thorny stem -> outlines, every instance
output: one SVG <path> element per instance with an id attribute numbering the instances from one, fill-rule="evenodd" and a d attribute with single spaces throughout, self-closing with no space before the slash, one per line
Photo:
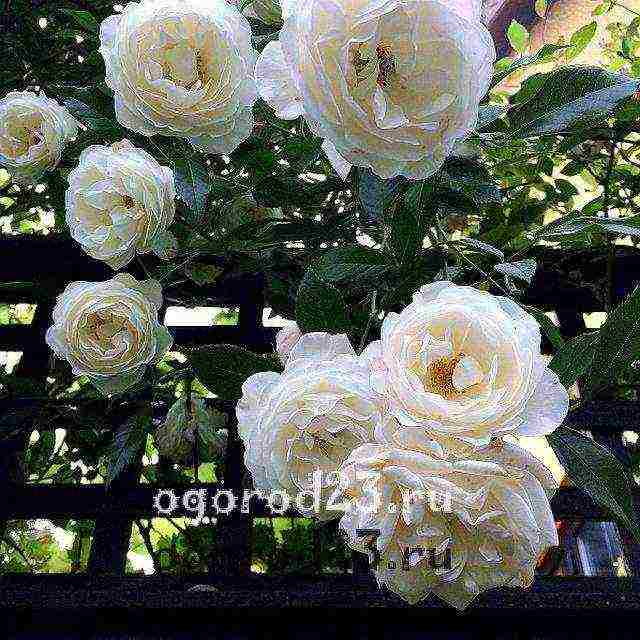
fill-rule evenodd
<path id="1" fill-rule="evenodd" d="M 185 378 L 185 397 L 187 424 L 190 427 L 193 420 L 192 393 L 193 379 L 192 375 Z M 195 438 L 193 448 L 193 464 L 195 480 L 198 483 L 199 463 L 199 440 L 198 425 L 196 422 Z"/>
<path id="2" fill-rule="evenodd" d="M 609 233 L 606 237 L 607 247 L 607 280 L 606 303 L 606 311 L 610 312 L 613 306 L 614 298 L 614 283 L 615 243 Z M 611 194 L 611 176 L 615 163 L 616 143 L 611 143 L 609 150 L 609 156 L 605 175 L 603 183 L 603 206 L 605 219 L 608 219 L 610 214 Z"/>
<path id="3" fill-rule="evenodd" d="M 155 574 L 160 574 L 162 570 L 159 554 L 156 553 L 153 547 L 150 535 L 151 526 L 144 527 L 141 520 L 136 520 L 136 525 L 142 538 L 146 548 L 152 560 Z"/>
<path id="4" fill-rule="evenodd" d="M 368 317 L 366 326 L 360 341 L 358 349 L 358 354 L 362 353 L 366 341 L 370 332 L 371 326 L 377 310 L 376 304 L 377 296 L 377 291 L 373 290 L 371 298 L 371 303 L 370 312 Z"/>
<path id="5" fill-rule="evenodd" d="M 446 240 L 443 242 L 449 247 L 470 266 L 479 273 L 492 285 L 501 291 L 506 296 L 510 297 L 509 292 L 499 283 L 487 273 L 478 265 L 476 264 L 459 249 L 454 241 Z M 440 232 L 446 238 L 446 233 L 443 229 L 439 217 L 436 216 L 437 225 Z"/>

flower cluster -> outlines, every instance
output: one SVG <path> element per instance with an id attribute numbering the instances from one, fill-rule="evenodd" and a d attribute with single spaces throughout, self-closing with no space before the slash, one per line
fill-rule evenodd
<path id="1" fill-rule="evenodd" d="M 558 542 L 549 501 L 555 487 L 550 471 L 507 437 L 548 435 L 565 419 L 569 396 L 541 355 L 539 324 L 516 304 L 473 288 L 438 282 L 419 289 L 409 307 L 385 317 L 379 339 L 357 354 L 345 334 L 301 333 L 296 325 L 283 330 L 276 341 L 283 372 L 261 372 L 246 379 L 237 407 L 238 429 L 256 489 L 295 493 L 305 490 L 313 473 L 322 472 L 321 503 L 341 491 L 349 505 L 339 525 L 352 549 L 375 551 L 377 580 L 412 603 L 433 592 L 461 609 L 482 591 L 500 585 L 529 585 L 540 553 Z M 99 41 L 118 121 L 136 134 L 178 136 L 203 153 L 230 153 L 251 135 L 257 93 L 285 120 L 303 116 L 339 174 L 345 177 L 353 164 L 386 178 L 401 175 L 420 180 L 433 175 L 477 123 L 479 104 L 489 85 L 496 50 L 481 17 L 481 0 L 256 0 L 251 15 L 273 25 L 284 21 L 278 40 L 267 44 L 257 60 L 245 4 L 232 0 L 139 0 L 102 22 Z M 68 178 L 66 217 L 72 236 L 88 255 L 120 270 L 142 252 L 168 259 L 176 254 L 176 242 L 169 230 L 175 216 L 174 172 L 125 139 L 111 145 L 86 147 Z M 119 274 L 104 282 L 71 282 L 58 298 L 46 339 L 53 351 L 107 395 L 128 390 L 170 349 L 173 338 L 157 318 L 163 300 L 159 282 Z M 65 108 L 42 93 L 11 92 L 0 103 L 0 164 L 18 181 L 30 183 L 60 162 L 65 145 L 78 133 L 78 124 Z M 199 437 L 204 457 L 217 457 L 226 444 L 220 421 L 199 401 L 179 399 L 155 435 L 161 452 L 177 461 L 188 460 Z M 268 212 L 248 197 L 232 205 L 231 217 L 259 220 L 282 212 Z M 429 499 L 435 493 L 446 494 L 450 510 L 434 510 Z M 428 563 L 416 548 L 428 548 L 448 562 Z M 336 516 L 333 509 L 314 512 L 321 520 Z"/>
<path id="2" fill-rule="evenodd" d="M 121 125 L 147 137 L 158 133 L 187 139 L 199 151 L 219 153 L 231 152 L 250 135 L 253 125 L 252 106 L 257 98 L 254 76 L 256 53 L 251 46 L 251 26 L 235 7 L 222 0 L 144 0 L 127 4 L 123 12 L 104 19 L 100 31 L 100 51 L 105 60 L 107 85 L 114 91 L 116 116 Z M 69 173 L 66 197 L 66 219 L 72 236 L 87 254 L 110 265 L 115 271 L 127 266 L 136 255 L 152 252 L 164 260 L 176 256 L 176 240 L 168 230 L 174 219 L 176 196 L 173 171 L 125 139 L 109 146 L 91 145 L 81 153 L 78 166 Z M 54 353 L 69 362 L 75 375 L 84 375 L 106 395 L 125 391 L 141 379 L 148 365 L 156 363 L 170 347 L 173 339 L 157 318 L 163 299 L 158 281 L 139 282 L 123 273 L 102 283 L 72 282 L 59 297 L 46 338 Z M 65 145 L 77 132 L 77 122 L 56 101 L 27 92 L 13 92 L 0 102 L 0 165 L 7 168 L 15 179 L 32 182 L 59 162 Z M 177 404 L 157 437 L 175 458 L 185 458 L 192 432 Z M 223 440 L 214 432 L 204 448 L 219 452 Z M 193 409 L 201 424 L 210 424 L 198 403 Z M 277 4 L 265 5 L 260 8 L 277 20 Z"/>
<path id="3" fill-rule="evenodd" d="M 481 0 L 389 0 L 381 4 L 368 0 L 327 2 L 323 0 L 257 0 L 243 12 L 272 25 L 284 21 L 278 40 L 268 43 L 258 58 L 251 44 L 251 27 L 235 0 L 143 0 L 128 3 L 121 14 L 110 15 L 100 26 L 100 51 L 105 61 L 107 85 L 114 91 L 116 118 L 126 128 L 146 136 L 161 134 L 187 139 L 196 150 L 211 153 L 230 153 L 249 137 L 253 128 L 252 108 L 259 94 L 283 120 L 304 116 L 312 130 L 324 139 L 323 149 L 339 174 L 345 177 L 352 165 L 369 168 L 382 177 L 402 175 L 419 180 L 434 174 L 477 123 L 479 103 L 489 86 L 495 54 L 494 42 L 481 20 Z M 70 115 L 53 100 L 26 92 L 9 94 L 0 104 L 0 163 L 21 179 L 32 179 L 58 162 L 65 141 L 76 133 L 76 126 Z"/>
<path id="4" fill-rule="evenodd" d="M 374 550 L 380 560 L 374 568 L 379 581 L 412 603 L 433 592 L 460 609 L 485 589 L 503 585 L 530 585 L 539 555 L 558 542 L 549 500 L 555 488 L 553 476 L 533 455 L 503 437 L 550 434 L 564 419 L 568 410 L 568 394 L 554 373 L 548 369 L 540 350 L 541 337 L 536 321 L 513 302 L 473 288 L 438 282 L 422 287 L 402 312 L 385 317 L 380 337 L 357 356 L 345 335 L 300 334 L 296 327 L 286 327 L 278 338 L 278 351 L 285 365 L 283 373 L 259 373 L 246 380 L 237 409 L 239 432 L 245 444 L 245 461 L 259 490 L 300 491 L 313 471 L 321 470 L 324 478 L 337 478 L 349 506 L 339 522 L 349 545 L 357 550 Z M 431 566 L 414 548 L 430 548 L 451 561 Z M 430 509 L 429 498 L 434 492 L 446 495 L 452 507 L 445 512 Z M 334 509 L 319 513 L 321 518 L 336 516 Z M 363 535 L 363 530 L 377 532 L 374 541 Z M 325 500 L 333 488 L 327 481 Z"/>

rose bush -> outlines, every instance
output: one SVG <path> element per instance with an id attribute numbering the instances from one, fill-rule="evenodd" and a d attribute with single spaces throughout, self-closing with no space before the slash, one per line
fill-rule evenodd
<path id="1" fill-rule="evenodd" d="M 66 109 L 55 100 L 47 97 L 41 90 L 39 94 L 28 91 L 11 91 L 0 102 L 0 166 L 6 169 L 16 181 L 25 184 L 33 183 L 47 171 L 54 168 L 59 162 L 65 145 L 78 134 L 78 123 Z"/>
<path id="2" fill-rule="evenodd" d="M 313 131 L 330 142 L 340 156 L 353 165 L 370 168 L 384 178 L 402 175 L 423 180 L 437 171 L 454 148 L 476 125 L 479 103 L 488 88 L 496 53 L 491 36 L 481 21 L 481 0 L 446 2 L 441 1 L 397 0 L 380 4 L 365 0 L 353 2 L 328 2 L 324 0 L 304 0 L 295 4 L 281 31 L 279 41 L 266 46 L 256 66 L 256 78 L 261 96 L 272 105 L 279 117 L 294 118 L 303 113 Z"/>
<path id="3" fill-rule="evenodd" d="M 104 394 L 123 392 L 141 379 L 148 365 L 155 363 L 164 356 L 174 341 L 166 328 L 158 323 L 157 313 L 162 303 L 161 288 L 155 280 L 137 281 L 129 274 L 118 274 L 113 279 L 103 282 L 76 282 L 69 284 L 58 298 L 53 314 L 54 323 L 47 332 L 46 340 L 57 356 L 68 361 L 75 375 L 85 376 Z"/>
<path id="4" fill-rule="evenodd" d="M 122 14 L 109 17 L 100 25 L 101 51 L 105 61 L 107 85 L 115 92 L 116 116 L 122 125 L 138 133 L 149 136 L 160 134 L 185 138 L 197 149 L 212 153 L 229 153 L 250 135 L 253 125 L 252 106 L 257 96 L 253 76 L 256 54 L 250 43 L 251 29 L 245 18 L 223 0 L 143 0 L 139 3 L 128 2 Z"/>
<path id="5" fill-rule="evenodd" d="M 146 151 L 136 148 L 126 139 L 109 146 L 90 146 L 81 153 L 78 167 L 69 174 L 69 187 L 66 194 L 66 219 L 72 236 L 91 257 L 104 261 L 117 270 L 128 264 L 136 255 L 151 252 L 166 260 L 176 254 L 176 240 L 167 228 L 173 221 L 175 210 L 175 192 L 173 171 L 168 167 L 163 167 Z"/>
<path id="6" fill-rule="evenodd" d="M 143 479 L 174 486 L 213 480 L 213 468 L 190 469 L 208 458 L 222 459 L 223 436 L 206 406 L 237 413 L 238 427 L 229 421 L 229 445 L 214 479 L 239 488 L 242 453 L 257 490 L 293 493 L 310 488 L 309 475 L 322 472 L 322 512 L 295 506 L 326 521 L 343 494 L 342 528 L 352 549 L 375 551 L 377 579 L 412 603 L 433 592 L 460 608 L 494 585 L 530 585 L 537 559 L 557 540 L 549 506 L 553 485 L 548 471 L 520 447 L 529 447 L 593 499 L 640 540 L 626 471 L 611 452 L 562 422 L 568 412 L 568 387 L 575 405 L 603 397 L 634 401 L 639 293 L 617 259 L 634 260 L 635 240 L 618 248 L 613 235 L 637 237 L 638 165 L 638 20 L 629 23 L 610 69 L 561 66 L 549 73 L 533 74 L 513 96 L 504 92 L 504 80 L 578 54 L 593 29 L 588 25 L 562 46 L 494 62 L 494 46 L 480 16 L 480 0 L 281 0 L 143 0 L 122 6 L 96 0 L 79 9 L 38 3 L 16 18 L 9 6 L 0 107 L 0 217 L 7 257 L 1 287 L 0 324 L 30 321 L 36 304 L 33 326 L 0 329 L 12 348 L 17 335 L 37 336 L 52 293 L 62 290 L 86 254 L 129 273 L 99 282 L 71 282 L 58 299 L 46 340 L 70 368 L 55 363 L 31 381 L 32 359 L 0 371 L 1 400 L 38 409 L 26 428 L 49 432 L 30 440 L 24 460 L 29 481 L 110 481 L 144 451 Z M 346 570 L 347 551 L 332 541 L 333 530 L 297 525 L 281 537 L 258 521 L 251 556 L 263 568 Z M 220 517 L 213 537 L 180 530 L 171 544 L 170 571 L 208 571 L 211 541 L 250 524 Z M 579 336 L 582 311 L 606 310 L 606 323 Z M 47 255 L 46 274 L 40 274 L 19 247 L 29 245 Z M 527 40 L 521 24 L 512 24 L 505 36 L 521 55 Z M 138 521 L 142 539 L 156 561 L 152 523 Z M 87 280 L 103 280 L 106 266 L 86 260 Z M 81 566 L 84 528 L 74 541 L 74 572 Z M 200 329 L 179 327 L 195 306 Z M 311 536 L 328 536 L 310 562 Z M 52 429 L 64 431 L 65 446 L 54 446 Z M 275 336 L 278 317 L 291 323 Z M 432 505 L 433 492 L 444 498 L 440 509 Z"/>

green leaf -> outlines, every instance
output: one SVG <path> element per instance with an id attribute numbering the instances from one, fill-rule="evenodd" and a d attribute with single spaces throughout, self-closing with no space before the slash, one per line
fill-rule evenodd
<path id="1" fill-rule="evenodd" d="M 37 442 L 29 447 L 27 451 L 26 462 L 27 467 L 31 473 L 38 473 L 47 466 L 53 455 L 55 448 L 56 436 L 54 431 L 41 431 Z"/>
<path id="2" fill-rule="evenodd" d="M 210 190 L 210 184 L 208 172 L 206 166 L 203 161 L 194 157 L 189 159 L 178 158 L 174 162 L 176 194 L 194 213 L 197 220 L 203 213 Z"/>
<path id="3" fill-rule="evenodd" d="M 491 88 L 496 86 L 513 73 L 523 68 L 534 65 L 548 62 L 554 58 L 555 54 L 559 51 L 567 49 L 569 45 L 559 45 L 547 44 L 536 53 L 528 56 L 518 58 L 512 61 L 505 59 L 509 64 L 504 68 L 500 68 L 495 72 L 491 82 Z"/>
<path id="4" fill-rule="evenodd" d="M 580 235 L 597 230 L 607 233 L 623 236 L 640 237 L 640 215 L 624 218 L 604 218 L 592 216 L 580 216 L 569 219 L 563 222 L 559 219 L 559 224 L 551 224 L 546 226 L 541 232 L 540 237 L 549 240 L 561 240 L 570 237 Z"/>
<path id="5" fill-rule="evenodd" d="M 344 189 L 344 184 L 339 180 L 328 179 L 320 183 L 312 184 L 297 178 L 279 178 L 270 176 L 257 183 L 253 191 L 253 196 L 257 204 L 267 207 L 279 207 L 285 205 L 289 205 L 304 208 L 321 205 L 330 191 Z"/>
<path id="6" fill-rule="evenodd" d="M 527 47 L 529 39 L 529 35 L 525 27 L 516 20 L 513 19 L 507 30 L 507 37 L 513 49 L 519 53 L 524 53 Z"/>
<path id="7" fill-rule="evenodd" d="M 486 204 L 498 204 L 502 202 L 502 194 L 495 181 L 486 167 L 478 161 L 459 157 L 448 158 L 436 179 L 437 192 L 436 197 L 439 202 L 445 203 L 458 200 L 466 203 L 462 208 L 472 208 L 477 209 Z M 434 207 L 430 193 L 423 190 L 422 197 L 423 201 L 422 210 L 423 215 L 431 212 L 425 211 L 428 205 L 432 211 Z"/>
<path id="8" fill-rule="evenodd" d="M 505 262 L 494 265 L 494 270 L 505 275 L 518 279 L 528 284 L 531 284 L 537 268 L 537 263 L 535 259 L 525 259 L 525 260 L 514 262 Z"/>
<path id="9" fill-rule="evenodd" d="M 534 316 L 537 321 L 540 325 L 543 332 L 548 338 L 555 350 L 557 352 L 562 349 L 565 343 L 559 329 L 549 317 L 543 312 L 537 308 L 526 305 L 521 305 L 527 312 Z"/>
<path id="10" fill-rule="evenodd" d="M 68 98 L 63 101 L 66 108 L 74 117 L 91 130 L 107 136 L 114 136 L 119 135 L 121 128 L 118 123 L 100 114 L 92 107 L 79 100 L 72 98 Z"/>
<path id="11" fill-rule="evenodd" d="M 342 295 L 337 287 L 319 279 L 319 275 L 312 272 L 308 272 L 299 288 L 296 303 L 296 318 L 298 325 L 303 333 L 319 331 L 326 331 L 332 333 L 343 333 L 348 331 L 350 327 L 347 308 Z"/>
<path id="12" fill-rule="evenodd" d="M 602 15 L 610 11 L 614 3 L 610 1 L 607 1 L 600 4 L 592 11 L 592 15 L 597 16 Z"/>
<path id="13" fill-rule="evenodd" d="M 422 248 L 424 236 L 424 225 L 421 213 L 422 205 L 422 193 L 426 187 L 421 184 L 412 188 L 412 192 L 408 193 L 401 205 L 396 208 L 389 222 L 389 233 L 387 241 L 387 248 L 400 266 L 406 267 L 411 265 Z"/>
<path id="14" fill-rule="evenodd" d="M 593 359 L 587 373 L 584 378 L 583 393 L 585 397 L 591 396 L 602 388 L 615 383 L 618 377 L 640 358 L 640 287 L 637 287 L 630 296 L 611 312 L 599 331 Z"/>
<path id="15" fill-rule="evenodd" d="M 551 446 L 573 483 L 591 497 L 593 501 L 611 513 L 633 536 L 640 544 L 640 530 L 638 526 L 631 489 L 632 483 L 622 465 L 610 451 L 590 438 L 573 429 L 562 426 L 546 437 Z"/>
<path id="16" fill-rule="evenodd" d="M 567 53 L 567 59 L 570 60 L 578 56 L 589 44 L 593 39 L 597 31 L 597 23 L 594 21 L 589 24 L 584 26 L 572 35 L 570 42 L 571 48 Z"/>
<path id="17" fill-rule="evenodd" d="M 196 263 L 192 263 L 185 267 L 185 273 L 187 277 L 197 284 L 202 286 L 202 285 L 214 283 L 222 273 L 224 270 L 216 266 L 197 262 Z"/>
<path id="18" fill-rule="evenodd" d="M 242 395 L 242 386 L 249 376 L 257 373 L 272 371 L 279 372 L 283 370 L 279 360 L 274 354 L 260 355 L 234 345 L 222 344 L 203 346 L 189 350 L 187 354 L 188 359 L 198 379 L 209 391 L 226 400 L 238 400 Z"/>
<path id="19" fill-rule="evenodd" d="M 359 245 L 343 247 L 330 250 L 323 254 L 313 265 L 312 270 L 318 279 L 327 283 L 333 283 L 345 281 L 350 285 L 364 280 L 369 281 L 374 281 L 380 278 L 389 268 L 386 257 L 380 251 Z"/>
<path id="20" fill-rule="evenodd" d="M 590 219 L 594 225 L 603 231 L 616 235 L 637 237 L 640 236 L 640 214 L 632 217 L 618 219 L 612 218 L 602 218 Z"/>
<path id="21" fill-rule="evenodd" d="M 523 85 L 523 90 L 533 92 L 524 103 L 517 104 L 508 111 L 508 117 L 511 127 L 508 135 L 512 138 L 521 138 L 564 131 L 576 124 L 593 124 L 603 119 L 613 111 L 621 101 L 633 95 L 638 87 L 638 82 L 620 74 L 615 74 L 597 67 L 576 67 L 560 68 L 548 74 L 533 76 Z"/>
<path id="22" fill-rule="evenodd" d="M 129 465 L 136 461 L 137 457 L 142 455 L 147 435 L 151 426 L 151 413 L 150 408 L 146 408 L 131 418 L 116 431 L 113 443 L 107 453 L 107 473 L 104 484 L 108 487 L 119 474 Z"/>
<path id="23" fill-rule="evenodd" d="M 549 364 L 549 368 L 555 372 L 564 386 L 568 387 L 575 383 L 580 376 L 582 376 L 589 367 L 593 359 L 598 337 L 597 331 L 580 335 L 567 342 L 557 351 Z"/>
<path id="24" fill-rule="evenodd" d="M 60 9 L 61 12 L 73 18 L 78 25 L 84 29 L 92 33 L 97 35 L 99 31 L 99 25 L 95 17 L 88 11 L 84 10 Z"/>
<path id="25" fill-rule="evenodd" d="M 381 178 L 375 174 L 369 169 L 360 169 L 358 173 L 358 194 L 361 205 L 367 217 L 367 222 L 374 223 L 381 219 L 383 214 L 391 204 L 407 182 L 406 178 L 402 176 L 398 176 L 387 180 Z"/>
<path id="26" fill-rule="evenodd" d="M 480 253 L 493 256 L 504 262 L 505 257 L 504 253 L 499 249 L 485 242 L 476 239 L 464 237 L 458 240 L 457 242 L 466 246 Z"/>
<path id="27" fill-rule="evenodd" d="M 534 7 L 536 14 L 542 18 L 544 18 L 546 14 L 547 6 L 547 1 L 545 0 L 535 0 Z"/>

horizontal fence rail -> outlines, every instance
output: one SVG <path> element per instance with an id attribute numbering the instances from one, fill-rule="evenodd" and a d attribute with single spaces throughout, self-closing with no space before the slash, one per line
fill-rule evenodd
<path id="1" fill-rule="evenodd" d="M 99 516 L 121 516 L 133 519 L 163 517 L 154 507 L 154 501 L 159 491 L 172 491 L 179 500 L 179 504 L 169 517 L 196 517 L 195 511 L 184 506 L 183 497 L 186 492 L 193 489 L 204 489 L 207 493 L 206 516 L 216 517 L 215 508 L 211 507 L 212 497 L 218 492 L 230 490 L 223 485 L 211 483 L 194 483 L 189 485 L 159 486 L 143 484 L 119 490 L 115 496 L 107 491 L 103 485 L 12 485 L 5 490 L 0 508 L 0 519 L 66 518 L 79 519 L 93 519 Z M 553 513 L 557 519 L 583 518 L 593 520 L 611 520 L 611 515 L 596 504 L 580 488 L 564 487 L 559 489 L 552 501 Z M 247 511 L 250 516 L 259 518 L 270 517 L 295 517 L 299 515 L 293 508 L 282 514 L 273 512 L 265 501 L 254 496 L 249 501 Z M 238 512 L 241 510 L 244 489 L 234 489 Z M 226 499 L 220 498 L 221 511 L 226 511 Z M 640 490 L 635 490 L 635 501 L 640 505 Z"/>
<path id="2" fill-rule="evenodd" d="M 240 578 L 204 574 L 186 577 L 156 576 L 123 578 L 68 576 L 24 576 L 0 577 L 0 598 L 15 607 L 32 606 L 64 609 L 71 607 L 95 608 L 118 607 L 155 609 L 176 608 L 319 607 L 352 608 L 386 607 L 433 610 L 441 613 L 447 609 L 439 599 L 429 597 L 417 605 L 408 605 L 395 595 L 377 588 L 372 578 L 334 575 L 312 576 L 263 576 L 254 574 Z M 509 610 L 547 613 L 571 610 L 585 612 L 590 610 L 609 611 L 615 606 L 616 612 L 640 611 L 640 578 L 564 578 L 548 577 L 537 579 L 531 590 L 524 595 L 520 589 L 501 588 L 479 596 L 474 602 L 473 610 Z"/>

